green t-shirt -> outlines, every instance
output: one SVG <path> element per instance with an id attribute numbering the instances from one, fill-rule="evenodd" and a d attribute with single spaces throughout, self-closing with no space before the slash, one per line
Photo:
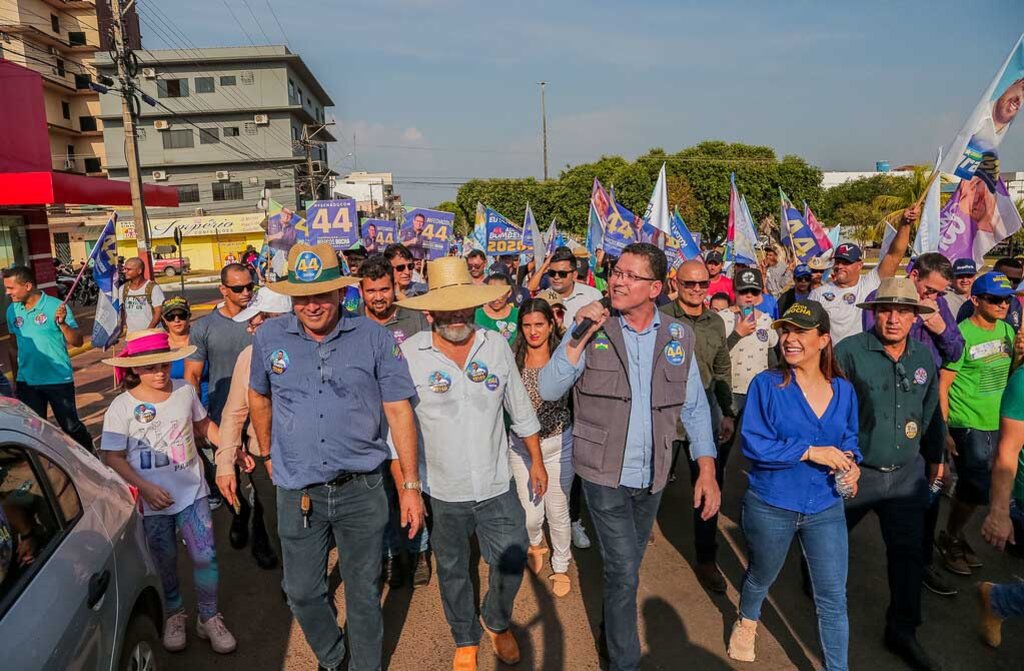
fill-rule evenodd
<path id="1" fill-rule="evenodd" d="M 517 332 L 518 324 L 518 308 L 513 307 L 510 313 L 506 318 L 496 320 L 487 315 L 482 307 L 476 310 L 475 319 L 476 324 L 485 329 L 495 331 L 501 334 L 511 345 Z"/>
<path id="2" fill-rule="evenodd" d="M 1015 334 L 1011 325 L 999 320 L 991 331 L 982 329 L 968 319 L 958 325 L 965 342 L 963 354 L 959 360 L 947 364 L 945 368 L 958 373 L 949 391 L 949 427 L 968 428 L 987 431 L 998 431 L 1000 405 L 1010 370 Z"/>
<path id="3" fill-rule="evenodd" d="M 1002 399 L 1000 413 L 1002 417 L 1018 421 L 1024 421 L 1024 368 L 1019 368 L 1010 377 Z M 1019 501 L 1024 501 L 1024 450 L 1021 450 L 1018 456 L 1018 465 L 1011 497 Z"/>

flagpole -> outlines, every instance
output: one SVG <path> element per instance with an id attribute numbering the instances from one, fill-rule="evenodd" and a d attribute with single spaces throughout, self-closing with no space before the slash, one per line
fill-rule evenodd
<path id="1" fill-rule="evenodd" d="M 89 268 L 89 262 L 93 260 L 100 249 L 100 245 L 96 244 L 93 248 L 78 274 L 74 282 L 68 291 L 61 305 L 65 307 L 73 294 L 86 270 Z M 116 224 L 113 232 L 116 236 Z"/>

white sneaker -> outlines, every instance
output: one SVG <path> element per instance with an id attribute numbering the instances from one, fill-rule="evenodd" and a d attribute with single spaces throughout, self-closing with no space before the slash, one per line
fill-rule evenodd
<path id="1" fill-rule="evenodd" d="M 170 652 L 177 652 L 183 650 L 186 646 L 186 634 L 187 616 L 185 612 L 177 612 L 166 619 L 162 642 L 165 649 Z"/>
<path id="2" fill-rule="evenodd" d="M 215 652 L 223 654 L 230 653 L 236 649 L 236 640 L 224 624 L 222 615 L 219 613 L 204 622 L 200 619 L 197 623 L 197 632 L 200 638 L 210 641 L 212 647 Z"/>
<path id="3" fill-rule="evenodd" d="M 587 549 L 591 547 L 591 542 L 581 521 L 576 521 L 571 523 L 571 531 L 572 545 L 579 549 Z"/>

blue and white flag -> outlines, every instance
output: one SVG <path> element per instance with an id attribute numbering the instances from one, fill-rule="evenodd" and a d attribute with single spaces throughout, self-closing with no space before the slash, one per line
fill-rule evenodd
<path id="1" fill-rule="evenodd" d="M 661 234 L 653 236 L 658 240 L 659 246 L 664 247 L 664 237 L 671 235 L 671 213 L 668 206 L 667 197 L 666 172 L 666 165 L 664 161 L 662 166 L 643 218 L 646 225 L 655 229 Z"/>
<path id="2" fill-rule="evenodd" d="M 590 258 L 590 267 L 595 270 L 598 266 L 596 255 L 597 250 L 602 248 L 604 243 L 604 228 L 592 200 L 589 211 L 589 219 L 586 240 L 586 245 Z"/>
<path id="3" fill-rule="evenodd" d="M 118 283 L 116 237 L 115 233 L 117 214 L 113 213 L 101 233 L 90 256 L 94 260 L 93 277 L 99 288 L 99 293 L 91 339 L 93 347 L 107 350 L 116 343 L 122 330 L 122 312 L 120 308 L 120 287 Z"/>
<path id="4" fill-rule="evenodd" d="M 536 268 L 539 269 L 543 264 L 546 252 L 546 248 L 538 225 L 532 212 L 529 202 L 528 201 L 524 218 L 522 244 L 524 248 L 524 252 L 520 255 L 520 263 L 524 264 L 529 261 L 531 256 Z"/>
<path id="5" fill-rule="evenodd" d="M 546 238 L 546 254 L 551 255 L 558 246 L 563 246 L 565 243 L 564 239 L 557 231 L 555 220 L 553 219 L 547 232 Z"/>
<path id="6" fill-rule="evenodd" d="M 693 234 L 689 230 L 677 209 L 674 212 L 670 223 L 671 229 L 671 238 L 675 240 L 678 245 L 678 254 L 684 260 L 693 260 L 701 257 L 701 251 L 698 243 L 694 238 Z"/>

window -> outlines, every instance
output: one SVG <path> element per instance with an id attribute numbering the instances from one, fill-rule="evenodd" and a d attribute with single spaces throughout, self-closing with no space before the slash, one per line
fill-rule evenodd
<path id="1" fill-rule="evenodd" d="M 179 203 L 183 204 L 188 203 L 196 203 L 200 202 L 199 188 L 198 184 L 184 184 L 176 187 L 178 192 L 179 199 Z"/>
<path id="2" fill-rule="evenodd" d="M 70 46 L 83 46 L 87 44 L 85 32 L 68 32 L 68 42 Z"/>
<path id="3" fill-rule="evenodd" d="M 243 190 L 241 182 L 235 182 L 220 181 L 212 183 L 213 199 L 215 201 L 239 200 L 243 199 Z"/>
<path id="4" fill-rule="evenodd" d="M 213 77 L 197 77 L 195 80 L 195 93 L 215 93 L 215 81 Z"/>
<path id="5" fill-rule="evenodd" d="M 254 84 L 255 80 L 253 71 L 243 71 L 241 74 L 241 84 L 246 85 L 250 85 Z"/>
<path id="6" fill-rule="evenodd" d="M 293 81 L 290 78 L 288 81 L 288 90 L 289 102 L 291 103 L 295 96 L 295 86 Z"/>
<path id="7" fill-rule="evenodd" d="M 180 129 L 164 131 L 161 134 L 163 142 L 163 149 L 194 148 L 194 132 L 190 129 Z"/>
<path id="8" fill-rule="evenodd" d="M 66 525 L 71 524 L 79 518 L 82 512 L 81 502 L 68 474 L 48 458 L 38 453 L 37 457 L 42 470 L 49 484 L 51 496 L 55 500 Z"/>
<path id="9" fill-rule="evenodd" d="M 303 103 L 303 93 L 301 89 L 302 88 L 297 88 L 297 103 L 300 107 Z"/>
<path id="10" fill-rule="evenodd" d="M 92 80 L 90 74 L 75 74 L 74 78 L 75 80 L 75 88 L 80 90 L 83 89 L 88 89 L 90 84 Z"/>
<path id="11" fill-rule="evenodd" d="M 167 79 L 165 80 L 158 80 L 158 98 L 165 98 L 188 97 L 188 79 Z"/>
<path id="12" fill-rule="evenodd" d="M 215 144 L 220 142 L 219 129 L 217 128 L 211 128 L 209 129 L 200 129 L 199 133 L 200 137 L 200 144 Z"/>
<path id="13" fill-rule="evenodd" d="M 220 86 L 224 87 L 229 86 L 236 86 L 236 76 L 221 76 L 219 80 Z"/>
<path id="14" fill-rule="evenodd" d="M 85 172 L 88 173 L 97 173 L 102 172 L 102 167 L 100 158 L 93 157 L 93 158 L 84 158 Z"/>
<path id="15" fill-rule="evenodd" d="M 91 116 L 81 116 L 79 119 L 80 130 L 84 132 L 97 131 L 98 127 L 96 118 Z"/>
<path id="16" fill-rule="evenodd" d="M 57 15 L 51 14 L 50 18 L 51 22 L 51 28 L 53 32 L 59 34 L 60 32 L 60 24 L 59 19 Z"/>
<path id="17" fill-rule="evenodd" d="M 295 126 L 291 126 L 292 136 L 292 140 L 299 140 L 300 138 L 300 134 L 298 130 Z"/>
<path id="18" fill-rule="evenodd" d="M 67 159 L 70 164 L 73 164 L 75 160 L 75 147 L 72 145 L 67 145 Z"/>
<path id="19" fill-rule="evenodd" d="M 238 127 L 223 127 L 223 137 L 238 137 L 240 134 Z"/>
<path id="20" fill-rule="evenodd" d="M 58 76 L 64 77 L 66 74 L 65 65 L 63 60 L 59 58 L 56 59 L 56 72 Z"/>
<path id="21" fill-rule="evenodd" d="M 268 189 L 281 189 L 281 179 L 275 179 L 273 180 L 265 180 L 264 187 Z"/>
<path id="22" fill-rule="evenodd" d="M 66 101 L 61 101 L 61 105 L 62 115 L 64 119 L 70 120 L 71 118 L 70 104 Z"/>

